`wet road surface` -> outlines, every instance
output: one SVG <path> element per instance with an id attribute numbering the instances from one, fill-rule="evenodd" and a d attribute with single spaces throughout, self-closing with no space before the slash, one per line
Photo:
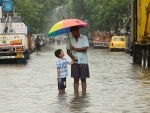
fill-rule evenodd
<path id="1" fill-rule="evenodd" d="M 130 55 L 123 52 L 109 52 L 108 49 L 95 49 L 89 48 L 88 53 L 89 64 L 90 70 L 90 77 L 87 81 L 87 94 L 82 96 L 81 91 L 81 85 L 79 89 L 80 91 L 79 95 L 74 95 L 73 88 L 73 79 L 68 75 L 67 82 L 66 94 L 58 94 L 56 76 L 56 68 L 55 64 L 56 58 L 54 55 L 54 51 L 58 48 L 62 49 L 66 52 L 65 44 L 58 45 L 50 46 L 43 47 L 40 55 L 32 54 L 30 59 L 27 64 L 0 64 L 0 113 L 150 113 L 150 69 L 146 69 L 142 68 L 138 65 L 132 64 L 132 59 Z M 69 72 L 70 75 L 70 66 L 68 66 Z M 69 59 L 67 54 L 64 56 Z"/>

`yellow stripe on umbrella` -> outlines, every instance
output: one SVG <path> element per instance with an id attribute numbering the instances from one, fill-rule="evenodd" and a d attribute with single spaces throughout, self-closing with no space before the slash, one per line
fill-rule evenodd
<path id="1" fill-rule="evenodd" d="M 55 24 L 50 30 L 48 34 L 48 37 L 56 36 L 61 34 L 70 32 L 70 27 L 75 26 L 79 26 L 79 28 L 83 28 L 88 26 L 89 25 L 85 22 L 81 20 L 77 19 L 66 19 L 64 20 L 63 20 Z"/>

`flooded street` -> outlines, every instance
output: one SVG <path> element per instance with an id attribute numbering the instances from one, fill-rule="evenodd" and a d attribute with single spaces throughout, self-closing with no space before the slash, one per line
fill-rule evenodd
<path id="1" fill-rule="evenodd" d="M 108 49 L 95 49 L 89 48 L 88 53 L 89 64 L 90 70 L 90 77 L 87 81 L 87 94 L 82 96 L 81 91 L 81 85 L 78 91 L 80 91 L 79 95 L 74 95 L 73 84 L 73 79 L 68 75 L 67 82 L 66 94 L 58 94 L 56 76 L 57 76 L 55 63 L 57 58 L 54 55 L 54 51 L 58 48 L 62 48 L 66 53 L 65 44 L 60 45 L 48 45 L 45 47 L 43 47 L 40 55 L 32 54 L 30 59 L 27 64 L 0 64 L 0 72 L 1 70 L 0 79 L 0 113 L 150 113 L 150 69 L 146 69 L 142 68 L 138 65 L 132 64 L 132 57 L 124 52 L 109 52 Z M 69 59 L 69 57 L 65 53 L 65 57 Z M 70 66 L 68 66 L 69 72 L 70 75 Z"/>

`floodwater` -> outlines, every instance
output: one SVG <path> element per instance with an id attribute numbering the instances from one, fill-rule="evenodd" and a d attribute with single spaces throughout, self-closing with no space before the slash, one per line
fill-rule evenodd
<path id="1" fill-rule="evenodd" d="M 89 48 L 88 53 L 90 72 L 91 77 L 87 79 L 87 94 L 82 96 L 81 89 L 81 85 L 79 89 L 80 93 L 77 95 L 74 94 L 73 85 L 73 80 L 69 75 L 67 78 L 67 86 L 65 94 L 58 94 L 56 76 L 56 68 L 55 64 L 56 58 L 54 55 L 54 51 L 59 48 L 63 49 L 66 53 L 65 44 L 59 45 L 48 45 L 45 47 L 43 47 L 40 55 L 32 54 L 30 59 L 27 64 L 0 64 L 0 113 L 150 113 L 150 69 L 146 69 L 141 67 L 137 65 L 132 64 L 132 57 L 124 52 L 109 52 L 108 49 L 95 49 Z M 70 66 L 68 66 L 69 73 L 70 75 Z M 64 56 L 69 59 L 67 54 Z"/>

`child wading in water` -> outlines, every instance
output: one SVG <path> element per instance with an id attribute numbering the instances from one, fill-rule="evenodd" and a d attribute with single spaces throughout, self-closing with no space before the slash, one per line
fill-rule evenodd
<path id="1" fill-rule="evenodd" d="M 71 66 L 74 62 L 75 61 L 71 61 L 69 64 L 69 62 L 66 58 L 62 58 L 64 57 L 64 52 L 60 49 L 59 49 L 55 51 L 55 55 L 58 59 L 56 63 L 57 69 L 57 74 L 58 88 L 60 94 L 61 92 L 64 93 L 65 92 L 66 84 L 66 78 L 68 75 L 67 65 L 70 64 Z"/>

